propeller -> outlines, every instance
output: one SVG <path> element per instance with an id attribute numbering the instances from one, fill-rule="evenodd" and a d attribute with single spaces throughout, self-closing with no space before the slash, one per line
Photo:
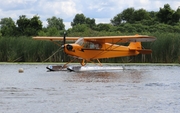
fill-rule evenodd
<path id="1" fill-rule="evenodd" d="M 72 45 L 68 44 L 67 44 L 65 47 L 66 42 L 66 32 L 64 32 L 63 44 L 62 48 L 63 46 L 65 50 L 65 48 L 66 46 L 66 48 L 68 51 L 72 51 L 73 47 Z"/>
<path id="2" fill-rule="evenodd" d="M 64 32 L 63 44 L 65 47 L 66 41 L 66 32 Z"/>
<path id="3" fill-rule="evenodd" d="M 64 32 L 63 42 L 62 47 L 64 50 L 62 56 L 62 60 L 64 63 L 65 57 L 65 50 L 66 38 L 66 32 Z"/>
<path id="4" fill-rule="evenodd" d="M 62 59 L 64 62 L 65 58 L 65 49 L 69 50 L 67 51 L 72 51 L 73 47 L 72 45 L 68 44 L 66 46 L 66 35 L 67 35 L 65 31 L 64 33 L 63 41 L 62 48 L 64 49 L 63 54 L 63 59 Z"/>

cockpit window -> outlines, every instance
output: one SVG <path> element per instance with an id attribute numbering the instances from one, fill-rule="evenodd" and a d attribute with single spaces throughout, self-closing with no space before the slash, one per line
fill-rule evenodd
<path id="1" fill-rule="evenodd" d="M 75 43 L 81 46 L 86 49 L 100 49 L 101 48 L 101 44 L 93 42 L 88 41 L 84 41 L 84 39 L 83 38 L 79 38 Z"/>
<path id="2" fill-rule="evenodd" d="M 101 47 L 101 45 L 97 43 L 91 42 L 84 42 L 83 47 L 87 49 L 100 49 Z"/>
<path id="3" fill-rule="evenodd" d="M 81 46 L 83 46 L 84 40 L 83 38 L 79 38 L 75 43 Z"/>

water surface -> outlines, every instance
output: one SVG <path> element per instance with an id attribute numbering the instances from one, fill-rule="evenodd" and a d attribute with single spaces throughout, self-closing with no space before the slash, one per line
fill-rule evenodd
<path id="1" fill-rule="evenodd" d="M 132 66 L 126 66 L 126 70 L 102 71 L 74 72 L 61 71 L 57 72 L 47 72 L 45 67 L 48 65 L 40 64 L 33 64 L 29 65 L 25 64 L 0 64 L 0 109 L 2 113 L 70 113 L 115 113 L 119 112 L 140 113 L 178 113 L 180 109 L 180 66 L 140 66 L 136 65 Z M 24 73 L 20 73 L 17 71 L 21 68 L 24 68 Z"/>

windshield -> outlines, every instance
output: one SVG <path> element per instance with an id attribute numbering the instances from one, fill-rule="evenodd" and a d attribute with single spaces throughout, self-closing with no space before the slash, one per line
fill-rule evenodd
<path id="1" fill-rule="evenodd" d="M 80 38 L 74 43 L 79 45 L 82 46 L 84 42 L 84 39 L 82 38 Z"/>

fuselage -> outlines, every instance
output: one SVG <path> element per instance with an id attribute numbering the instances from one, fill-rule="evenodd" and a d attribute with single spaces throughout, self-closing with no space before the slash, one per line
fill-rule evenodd
<path id="1" fill-rule="evenodd" d="M 80 40 L 73 44 L 66 44 L 64 49 L 66 54 L 77 57 L 77 58 L 82 59 L 90 60 L 93 59 L 112 58 L 117 57 L 129 56 L 138 55 L 139 53 L 138 51 L 134 50 L 130 50 L 129 46 L 124 46 L 115 44 L 105 43 L 102 44 L 93 42 L 83 42 L 83 38 L 82 40 Z"/>

